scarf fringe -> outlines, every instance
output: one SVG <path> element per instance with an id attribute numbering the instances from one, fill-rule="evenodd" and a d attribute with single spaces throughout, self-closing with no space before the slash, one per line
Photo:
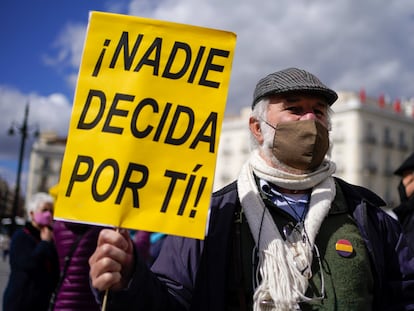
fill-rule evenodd
<path id="1" fill-rule="evenodd" d="M 335 169 L 334 163 L 327 161 L 319 170 L 308 175 L 299 175 L 294 178 L 287 173 L 267 166 L 256 152 L 242 168 L 238 181 L 238 191 L 242 207 L 259 251 L 258 272 L 261 278 L 261 283 L 256 289 L 254 295 L 254 311 L 293 310 L 298 309 L 298 302 L 308 299 L 304 295 L 308 286 L 308 278 L 301 273 L 295 263 L 299 262 L 310 270 L 313 258 L 313 249 L 315 238 L 322 222 L 328 213 L 336 193 L 334 180 L 331 176 Z M 269 212 L 266 208 L 255 183 L 253 172 L 259 177 L 283 187 L 287 184 L 289 189 L 306 189 L 313 187 L 310 202 L 310 207 L 304 223 L 304 229 L 299 236 L 304 234 L 309 241 L 303 243 L 300 237 L 296 243 L 287 243 L 281 236 Z M 269 301 L 274 305 L 261 304 L 262 301 Z M 284 179 L 287 175 L 288 184 Z M 285 183 L 280 184 L 283 179 Z M 296 177 L 302 176 L 302 179 Z"/>

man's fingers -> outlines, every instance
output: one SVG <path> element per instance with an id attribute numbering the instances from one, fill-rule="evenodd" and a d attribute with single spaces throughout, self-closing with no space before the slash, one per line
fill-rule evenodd
<path id="1" fill-rule="evenodd" d="M 124 249 L 128 249 L 128 243 L 123 235 L 111 229 L 102 229 L 98 238 L 97 247 L 95 251 L 89 259 L 90 271 L 91 285 L 99 290 L 116 289 L 121 287 L 120 283 L 122 275 L 121 273 L 124 262 L 127 255 Z"/>
<path id="2" fill-rule="evenodd" d="M 121 229 L 120 231 L 116 231 L 112 229 L 102 229 L 98 237 L 97 246 L 99 246 L 103 244 L 109 244 L 114 245 L 124 250 L 128 249 L 128 243 L 126 239 L 125 235 L 123 235 L 125 230 Z"/>

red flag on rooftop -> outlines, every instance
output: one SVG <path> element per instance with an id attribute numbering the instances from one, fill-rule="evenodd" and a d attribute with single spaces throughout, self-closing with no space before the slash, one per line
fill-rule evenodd
<path id="1" fill-rule="evenodd" d="M 378 101 L 378 104 L 382 109 L 385 105 L 385 98 L 384 94 L 380 94 Z"/>
<path id="2" fill-rule="evenodd" d="M 365 103 L 366 101 L 366 93 L 364 88 L 362 88 L 359 93 L 359 95 L 361 103 Z"/>
<path id="3" fill-rule="evenodd" d="M 394 111 L 398 113 L 401 113 L 402 109 L 401 107 L 401 103 L 400 99 L 397 98 L 394 102 L 393 105 Z"/>

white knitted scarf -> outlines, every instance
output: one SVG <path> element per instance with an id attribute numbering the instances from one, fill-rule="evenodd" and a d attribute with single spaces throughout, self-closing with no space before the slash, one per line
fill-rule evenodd
<path id="1" fill-rule="evenodd" d="M 268 166 L 255 150 L 244 165 L 238 179 L 238 192 L 242 207 L 257 247 L 259 256 L 258 269 L 262 281 L 256 289 L 253 297 L 254 303 L 254 311 L 278 311 L 297 310 L 299 301 L 310 301 L 305 295 L 308 285 L 308 280 L 311 276 L 311 267 L 313 256 L 314 241 L 322 222 L 328 213 L 336 193 L 334 180 L 331 176 L 335 171 L 335 163 L 326 160 L 318 170 L 309 174 L 300 175 L 290 174 Z M 286 242 L 281 236 L 274 222 L 270 213 L 266 208 L 255 183 L 253 172 L 259 177 L 281 187 L 293 190 L 302 190 L 312 188 L 309 210 L 306 216 L 301 234 L 297 234 L 297 243 Z M 297 266 L 308 267 L 307 274 L 300 271 Z M 270 301 L 272 304 L 263 304 L 262 301 Z M 306 235 L 306 243 L 301 239 Z"/>

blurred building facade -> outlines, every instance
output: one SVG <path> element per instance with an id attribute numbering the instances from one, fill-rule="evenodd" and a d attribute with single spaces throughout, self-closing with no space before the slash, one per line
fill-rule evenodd
<path id="1" fill-rule="evenodd" d="M 251 110 L 250 106 L 246 108 L 242 109 L 240 115 L 227 117 L 224 118 L 221 132 L 216 165 L 214 185 L 213 189 L 216 190 L 231 182 L 237 178 L 240 168 L 249 156 L 250 150 L 249 144 L 250 136 L 248 127 L 249 117 Z"/>
<path id="2" fill-rule="evenodd" d="M 6 181 L 0 176 L 0 215 L 1 219 L 11 217 L 12 213 L 13 204 L 14 196 L 14 189 L 11 189 Z"/>
<path id="3" fill-rule="evenodd" d="M 359 94 L 344 92 L 340 93 L 338 102 L 332 106 L 334 111 L 332 137 L 333 144 L 332 159 L 337 163 L 337 170 L 336 175 L 352 183 L 364 186 L 376 192 L 387 202 L 388 206 L 392 207 L 399 203 L 397 188 L 400 179 L 393 173 L 414 149 L 414 104 L 412 100 L 403 103 L 398 99 L 392 102 L 386 102 L 382 95 L 377 98 L 367 98 L 362 90 Z"/>
<path id="4" fill-rule="evenodd" d="M 47 192 L 48 194 L 50 188 L 57 184 L 59 180 L 61 167 L 66 144 L 66 137 L 59 137 L 55 132 L 43 132 L 34 143 L 31 150 L 26 197 L 27 202 L 33 194 L 39 192 Z"/>
<path id="5" fill-rule="evenodd" d="M 18 225 L 23 225 L 25 221 L 25 214 L 24 199 L 22 195 L 23 194 L 19 194 L 19 198 L 16 211 L 13 210 L 15 197 L 16 189 L 9 186 L 5 179 L 0 176 L 0 239 L 3 238 L 5 234 L 10 234 L 10 226 L 12 222 L 13 215 L 15 215 L 15 220 Z"/>
<path id="6" fill-rule="evenodd" d="M 414 151 L 414 100 L 389 102 L 382 95 L 378 98 L 369 98 L 362 92 L 338 92 L 339 100 L 333 105 L 332 128 L 331 137 L 333 148 L 330 155 L 337 165 L 336 176 L 340 177 L 351 183 L 368 187 L 384 198 L 391 207 L 399 202 L 397 187 L 399 179 L 392 173 L 410 153 Z M 242 165 L 249 155 L 249 139 L 248 120 L 250 111 L 250 107 L 242 110 L 239 116 L 224 117 L 219 146 L 214 186 L 216 190 L 236 179 Z M 46 191 L 58 182 L 66 142 L 66 138 L 57 137 L 54 133 L 43 133 L 32 148 L 26 198 L 39 191 Z"/>

